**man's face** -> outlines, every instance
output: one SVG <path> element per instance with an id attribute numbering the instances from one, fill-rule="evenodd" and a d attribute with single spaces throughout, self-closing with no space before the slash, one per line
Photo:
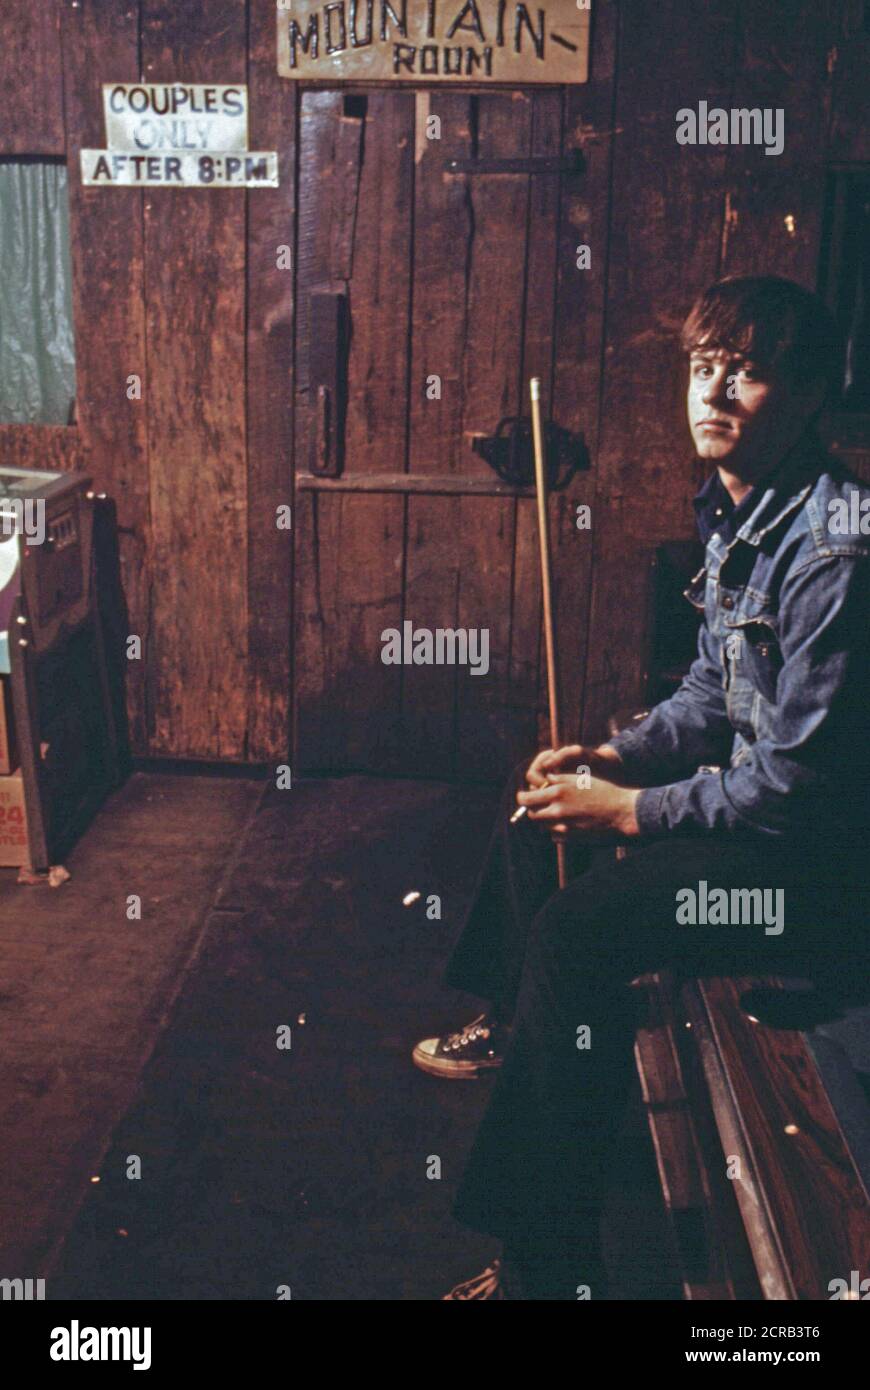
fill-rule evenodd
<path id="1" fill-rule="evenodd" d="M 780 375 L 762 368 L 747 357 L 719 348 L 699 348 L 690 353 L 687 404 L 689 424 L 697 455 L 749 483 L 775 465 L 801 434 L 815 405 L 815 397 L 810 392 L 798 396 Z"/>

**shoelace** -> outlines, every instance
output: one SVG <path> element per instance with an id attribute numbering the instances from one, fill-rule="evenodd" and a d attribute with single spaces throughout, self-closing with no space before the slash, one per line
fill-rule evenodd
<path id="1" fill-rule="evenodd" d="M 499 1262 L 495 1261 L 493 1265 L 485 1269 L 482 1273 L 467 1281 L 458 1285 L 452 1290 L 451 1298 L 456 1301 L 481 1300 L 495 1298 L 500 1293 L 499 1268 Z"/>
<path id="2" fill-rule="evenodd" d="M 486 1015 L 482 1014 L 459 1032 L 448 1035 L 444 1044 L 445 1049 L 456 1050 L 468 1045 L 479 1037 L 488 1037 L 490 1032 L 489 1028 L 479 1026 L 485 1021 Z"/>

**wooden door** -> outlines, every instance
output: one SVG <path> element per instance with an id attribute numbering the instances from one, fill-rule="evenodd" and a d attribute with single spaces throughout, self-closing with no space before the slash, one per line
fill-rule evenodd
<path id="1" fill-rule="evenodd" d="M 562 93 L 558 90 L 469 93 L 370 89 L 364 94 L 307 89 L 300 94 L 295 437 L 296 477 L 296 759 L 301 770 L 363 770 L 423 776 L 493 777 L 535 745 L 542 700 L 540 597 L 533 498 L 504 485 L 471 446 L 475 436 L 494 434 L 500 418 L 528 414 L 528 378 L 541 375 L 546 413 L 552 398 L 557 290 L 569 247 L 560 245 L 560 204 L 564 205 Z M 579 705 L 577 678 L 585 630 L 589 546 L 577 545 L 576 508 L 589 483 L 579 474 L 567 491 L 552 497 L 553 523 L 566 649 L 564 683 L 570 706 Z M 410 621 L 414 628 L 488 629 L 488 672 L 475 677 L 467 666 L 385 664 L 381 661 L 382 633 Z M 343 306 L 350 339 L 342 365 L 347 399 L 342 470 L 339 478 L 318 477 L 314 470 L 336 463 L 322 451 L 331 405 L 319 387 L 325 338 Z M 553 419 L 568 427 L 576 423 L 577 400 L 553 402 Z M 452 159 L 479 161 L 480 171 L 451 173 L 444 167 Z M 525 161 L 535 172 L 492 172 L 504 159 Z"/>

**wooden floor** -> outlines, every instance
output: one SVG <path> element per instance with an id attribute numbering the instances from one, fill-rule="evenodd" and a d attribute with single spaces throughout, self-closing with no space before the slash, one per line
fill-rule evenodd
<path id="1" fill-rule="evenodd" d="M 493 1243 L 459 1227 L 450 1216 L 451 1195 L 487 1095 L 487 1084 L 446 1087 L 412 1069 L 407 1052 L 420 1033 L 465 1021 L 475 1003 L 440 988 L 439 972 L 469 893 L 494 798 L 488 790 L 357 777 L 297 784 L 286 794 L 236 779 L 136 775 L 104 810 L 68 862 L 73 878 L 60 890 L 17 888 L 13 873 L 0 875 L 0 957 L 5 975 L 0 1004 L 0 1122 L 6 1135 L 0 1180 L 0 1275 L 48 1276 L 48 1298 L 274 1299 L 277 1284 L 290 1284 L 293 1298 L 410 1300 L 433 1298 L 493 1254 Z M 677 1297 L 678 1287 L 662 1256 L 664 1224 L 649 1140 L 639 1108 L 628 1117 L 605 1233 L 621 1298 Z M 423 900 L 407 909 L 400 901 L 409 888 L 442 896 L 442 920 L 426 920 Z M 142 921 L 126 920 L 126 899 L 133 892 L 143 897 Z M 442 1158 L 443 1181 L 427 1181 L 424 1168 L 432 1153 Z M 275 1028 L 291 1025 L 291 1050 L 276 1049 Z M 131 1155 L 141 1159 L 141 1178 L 129 1178 Z"/>
<path id="2" fill-rule="evenodd" d="M 15 870 L 0 869 L 0 1203 L 0 1262 L 4 1275 L 25 1277 L 45 1269 L 74 1209 L 99 1167 L 117 1121 L 130 1102 L 185 968 L 198 950 L 207 911 L 263 788 L 247 780 L 134 775 L 110 801 L 65 863 L 73 877 L 60 889 L 17 887 Z M 127 899 L 135 894 L 142 900 L 142 920 L 127 920 Z"/>

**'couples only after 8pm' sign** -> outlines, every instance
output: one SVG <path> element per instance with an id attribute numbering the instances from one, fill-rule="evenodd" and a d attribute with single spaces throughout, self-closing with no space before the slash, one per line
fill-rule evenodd
<path id="1" fill-rule="evenodd" d="M 225 187 L 278 187 L 277 152 L 249 152 L 247 87 L 243 84 L 225 85 L 107 83 L 102 85 L 107 150 L 81 150 L 82 182 L 89 186 L 149 186 L 218 188 Z"/>

